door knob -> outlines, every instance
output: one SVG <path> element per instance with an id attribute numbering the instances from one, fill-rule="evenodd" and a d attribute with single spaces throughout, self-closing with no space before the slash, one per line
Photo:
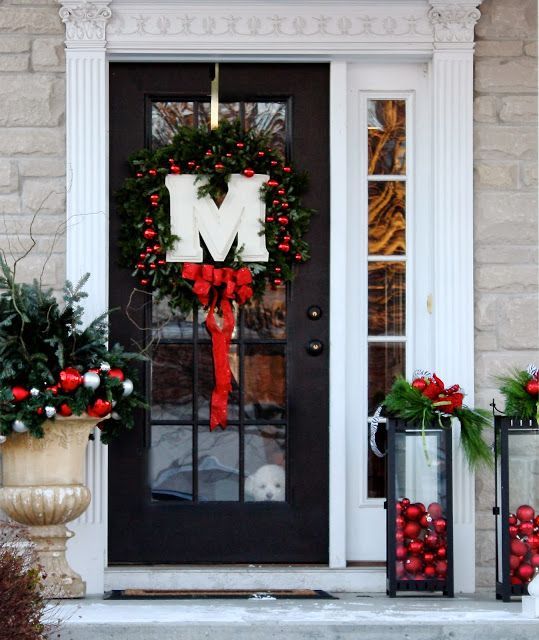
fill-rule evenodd
<path id="1" fill-rule="evenodd" d="M 309 319 L 314 320 L 319 320 L 322 315 L 322 310 L 319 306 L 315 305 L 311 305 L 307 310 L 307 315 Z"/>
<path id="2" fill-rule="evenodd" d="M 319 340 L 314 339 L 314 340 L 309 341 L 309 342 L 306 348 L 308 353 L 313 356 L 317 356 L 321 354 L 324 346 L 322 342 Z"/>

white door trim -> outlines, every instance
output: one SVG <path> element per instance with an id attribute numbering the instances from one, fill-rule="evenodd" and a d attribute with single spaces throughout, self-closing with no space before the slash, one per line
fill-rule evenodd
<path id="1" fill-rule="evenodd" d="M 375 57 L 389 61 L 432 60 L 434 125 L 434 182 L 437 193 L 433 203 L 438 269 L 434 299 L 438 301 L 436 327 L 441 336 L 459 333 L 457 350 L 450 341 L 437 341 L 433 367 L 473 390 L 473 363 L 472 200 L 471 135 L 473 28 L 480 15 L 476 8 L 482 0 L 274 0 L 269 9 L 266 0 L 201 0 L 191 2 L 135 0 L 101 0 L 91 3 L 78 0 L 62 0 L 60 14 L 66 26 L 66 123 L 68 188 L 67 211 L 67 278 L 77 280 L 89 267 L 92 271 L 86 308 L 89 316 L 96 315 L 108 307 L 108 60 L 236 60 L 331 61 L 331 256 L 330 485 L 330 566 L 344 568 L 346 540 L 345 426 L 346 318 L 346 224 L 347 218 L 346 177 L 339 167 L 346 155 L 346 62 Z M 96 441 L 88 450 L 87 479 L 94 498 L 93 506 L 74 526 L 77 536 L 70 546 L 70 560 L 88 582 L 88 593 L 102 593 L 105 581 L 107 530 L 107 451 Z M 473 520 L 474 516 L 474 480 L 457 454 L 456 541 L 462 558 L 456 570 L 456 590 L 474 590 Z M 459 97 L 458 109 L 449 110 L 450 98 Z M 440 242 L 450 234 L 452 244 Z"/>

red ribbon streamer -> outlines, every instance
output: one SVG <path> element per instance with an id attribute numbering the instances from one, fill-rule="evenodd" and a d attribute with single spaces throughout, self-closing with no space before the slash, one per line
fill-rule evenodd
<path id="1" fill-rule="evenodd" d="M 205 264 L 185 263 L 182 270 L 182 275 L 184 279 L 193 281 L 193 291 L 203 306 L 209 306 L 206 324 L 212 340 L 212 352 L 214 367 L 215 383 L 212 393 L 210 409 L 210 430 L 212 431 L 219 426 L 223 429 L 227 427 L 228 405 L 228 399 L 231 388 L 231 373 L 229 359 L 230 343 L 235 325 L 235 321 L 232 303 L 234 301 L 241 305 L 248 301 L 253 295 L 251 271 L 245 266 L 235 270 L 229 267 L 216 268 L 212 265 Z M 222 327 L 219 327 L 215 317 L 215 311 L 220 309 L 223 315 Z"/>

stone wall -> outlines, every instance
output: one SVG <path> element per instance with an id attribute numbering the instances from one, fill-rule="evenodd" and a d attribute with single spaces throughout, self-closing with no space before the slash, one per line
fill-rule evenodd
<path id="1" fill-rule="evenodd" d="M 63 282 L 65 270 L 64 266 L 65 176 L 65 96 L 64 27 L 58 15 L 57 0 L 0 0 L 0 247 L 10 256 L 20 256 L 29 245 L 30 224 L 37 244 L 31 254 L 18 264 L 18 279 L 23 280 L 39 277 L 44 266 L 43 282 L 57 289 Z"/>
<path id="2" fill-rule="evenodd" d="M 496 395 L 494 376 L 515 365 L 524 368 L 531 362 L 539 363 L 539 347 L 537 165 L 537 0 L 485 0 L 480 8 L 482 16 L 476 28 L 475 93 L 475 249 L 476 405 L 487 406 Z M 494 533 L 492 511 L 494 496 L 492 472 L 478 474 L 476 485 L 477 531 L 477 586 L 492 587 L 494 583 Z"/>

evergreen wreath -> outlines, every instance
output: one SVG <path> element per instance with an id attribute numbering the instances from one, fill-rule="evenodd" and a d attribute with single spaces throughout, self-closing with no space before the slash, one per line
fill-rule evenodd
<path id="1" fill-rule="evenodd" d="M 307 189 L 307 174 L 296 172 L 285 160 L 281 153 L 270 147 L 267 136 L 253 130 L 243 131 L 239 122 L 230 123 L 222 121 L 216 129 L 180 127 L 170 144 L 154 150 L 142 149 L 129 157 L 131 173 L 117 194 L 118 210 L 123 221 L 119 242 L 122 264 L 131 268 L 140 285 L 154 292 L 158 300 L 166 298 L 171 309 L 189 311 L 202 300 L 193 292 L 193 283 L 184 277 L 182 263 L 166 263 L 165 255 L 178 239 L 171 232 L 169 209 L 169 194 L 164 182 L 167 174 L 193 174 L 206 179 L 199 189 L 199 197 L 210 196 L 218 203 L 226 194 L 230 175 L 240 173 L 249 178 L 257 173 L 271 176 L 260 191 L 266 205 L 266 218 L 263 222 L 269 258 L 267 263 L 249 263 L 254 298 L 261 297 L 268 281 L 275 286 L 293 280 L 295 265 L 310 259 L 309 247 L 304 238 L 314 211 L 301 205 L 301 197 Z M 223 263 L 216 263 L 203 244 L 203 264 L 238 270 L 245 266 L 242 260 L 242 247 L 237 245 L 237 238 Z"/>
<path id="2" fill-rule="evenodd" d="M 484 429 L 491 426 L 491 416 L 489 412 L 479 409 L 472 409 L 463 405 L 464 393 L 458 384 L 446 389 L 444 384 L 437 375 L 426 372 L 416 372 L 412 384 L 402 377 L 397 377 L 383 403 L 389 414 L 404 420 L 421 426 L 425 453 L 426 452 L 425 429 L 427 425 L 437 423 L 446 429 L 447 422 L 441 419 L 445 416 L 458 418 L 461 428 L 460 439 L 469 467 L 475 469 L 482 465 L 493 466 L 492 450 L 482 437 Z"/>
<path id="3" fill-rule="evenodd" d="M 20 284 L 15 282 L 13 273 L 4 258 L 0 257 L 0 340 L 0 436 L 2 442 L 15 431 L 21 432 L 28 431 L 33 437 L 44 437 L 46 423 L 58 416 L 86 415 L 103 419 L 112 413 L 112 418 L 100 423 L 102 442 L 107 443 L 124 428 L 133 427 L 133 410 L 145 405 L 139 395 L 133 391 L 133 379 L 132 361 L 140 358 L 139 354 L 126 353 L 119 344 L 108 350 L 108 312 L 102 315 L 82 329 L 83 308 L 80 303 L 87 295 L 82 289 L 90 274 L 86 274 L 75 287 L 67 281 L 64 290 L 64 305 L 60 306 L 50 289 L 45 291 L 36 280 L 31 284 Z"/>

